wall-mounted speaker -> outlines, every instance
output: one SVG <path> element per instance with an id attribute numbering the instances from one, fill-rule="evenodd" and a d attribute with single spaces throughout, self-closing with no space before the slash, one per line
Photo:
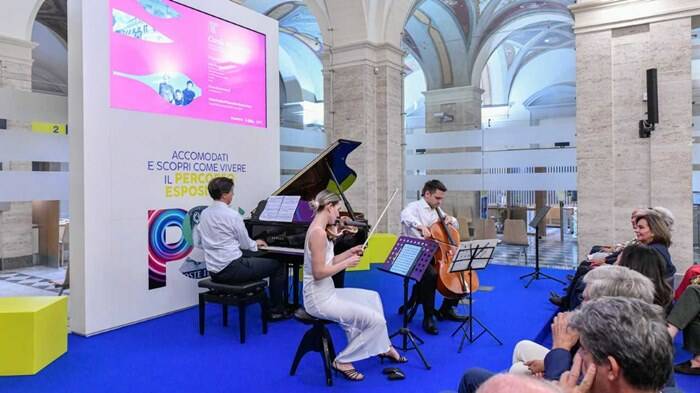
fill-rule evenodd
<path id="1" fill-rule="evenodd" d="M 7 119 L 0 119 L 0 129 L 7 129 Z"/>
<path id="2" fill-rule="evenodd" d="M 648 123 L 659 123 L 658 110 L 658 103 L 657 80 L 657 69 L 653 68 L 646 71 L 647 99 L 647 105 Z"/>
<path id="3" fill-rule="evenodd" d="M 659 123 L 658 104 L 657 79 L 657 71 L 657 68 L 647 69 L 646 74 L 647 98 L 647 120 L 639 120 L 639 138 L 648 138 L 651 136 L 651 132 L 655 130 L 655 124 Z"/>

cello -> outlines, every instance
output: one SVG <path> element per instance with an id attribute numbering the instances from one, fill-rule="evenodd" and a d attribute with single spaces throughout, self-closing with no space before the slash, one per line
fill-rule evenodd
<path id="1" fill-rule="evenodd" d="M 439 247 L 434 256 L 436 270 L 438 274 L 437 283 L 437 289 L 445 298 L 454 299 L 459 299 L 478 289 L 479 285 L 478 277 L 476 272 L 471 270 L 455 273 L 450 272 L 451 263 L 455 256 L 460 240 L 458 229 L 446 224 L 445 217 L 437 207 L 438 221 L 431 225 L 430 230 L 432 239 L 437 242 Z"/>

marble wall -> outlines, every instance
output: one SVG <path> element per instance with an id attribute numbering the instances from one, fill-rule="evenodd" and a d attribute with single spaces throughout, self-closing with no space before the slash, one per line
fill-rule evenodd
<path id="1" fill-rule="evenodd" d="M 399 189 L 398 194 L 379 226 L 378 230 L 382 231 L 399 232 L 403 181 L 403 154 L 402 143 L 403 139 L 402 92 L 402 66 L 401 62 L 373 61 L 366 51 L 352 61 L 345 60 L 342 64 L 332 63 L 327 57 L 325 61 L 324 79 L 326 120 L 325 124 L 329 143 L 340 138 L 361 141 L 362 145 L 349 156 L 347 164 L 358 174 L 358 179 L 346 194 L 354 210 L 364 213 L 369 221 L 373 225 L 395 189 Z M 380 52 L 386 49 L 369 47 L 369 51 Z"/>
<path id="2" fill-rule="evenodd" d="M 426 132 L 435 132 L 458 131 L 481 128 L 481 107 L 483 90 L 477 87 L 467 86 L 462 86 L 435 90 L 430 90 L 424 93 L 425 97 L 426 114 L 425 118 L 426 124 Z"/>
<path id="3" fill-rule="evenodd" d="M 692 186 L 691 49 L 691 21 L 689 17 L 613 29 L 606 29 L 576 34 L 577 75 L 577 149 L 579 214 L 578 218 L 579 244 L 579 259 L 583 259 L 592 245 L 616 243 L 631 239 L 630 213 L 636 207 L 665 206 L 675 213 L 676 220 L 671 251 L 674 261 L 680 272 L 693 262 L 692 241 Z M 657 68 L 660 121 L 650 139 L 639 138 L 638 121 L 646 118 L 646 103 L 642 101 L 646 88 L 646 72 L 647 68 Z"/>
<path id="4" fill-rule="evenodd" d="M 33 252 L 32 211 L 31 202 L 11 202 L 9 210 L 0 211 L 0 270 L 31 265 Z M 0 36 L 0 86 L 9 86 L 18 90 L 31 91 L 31 84 L 32 50 L 35 45 L 30 42 Z M 1 170 L 31 170 L 31 162 L 3 161 Z M 24 127 L 29 127 L 28 122 Z"/>

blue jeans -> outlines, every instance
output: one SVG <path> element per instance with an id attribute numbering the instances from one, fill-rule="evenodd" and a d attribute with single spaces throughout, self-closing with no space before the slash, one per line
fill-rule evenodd
<path id="1" fill-rule="evenodd" d="M 496 373 L 490 371 L 482 368 L 471 368 L 465 372 L 461 379 L 458 390 L 459 393 L 474 393 L 479 387 L 482 384 Z"/>

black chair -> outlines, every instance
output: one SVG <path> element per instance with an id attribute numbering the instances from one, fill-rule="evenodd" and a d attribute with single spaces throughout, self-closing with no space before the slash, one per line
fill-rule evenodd
<path id="1" fill-rule="evenodd" d="M 246 308 L 248 305 L 258 303 L 261 307 L 262 329 L 263 334 L 267 333 L 268 298 L 265 289 L 267 283 L 263 280 L 239 284 L 235 285 L 215 283 L 209 278 L 198 282 L 198 287 L 209 289 L 205 292 L 199 293 L 199 323 L 200 335 L 204 335 L 205 323 L 205 306 L 206 302 L 221 304 L 223 315 L 223 326 L 228 326 L 228 306 L 237 306 L 239 310 L 239 322 L 240 342 L 245 343 L 245 325 Z"/>
<path id="2" fill-rule="evenodd" d="M 326 384 L 332 387 L 332 382 L 331 365 L 336 355 L 331 336 L 325 324 L 334 322 L 316 318 L 308 314 L 302 307 L 295 311 L 294 318 L 306 325 L 311 325 L 310 329 L 306 331 L 299 345 L 289 375 L 294 376 L 301 360 L 305 354 L 311 351 L 319 352 L 321 354 L 324 366 L 326 378 Z"/>

